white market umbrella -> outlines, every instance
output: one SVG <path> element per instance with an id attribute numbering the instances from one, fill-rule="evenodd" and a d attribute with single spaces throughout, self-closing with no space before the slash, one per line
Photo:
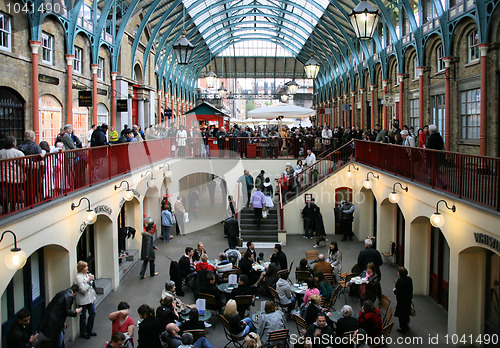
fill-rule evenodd
<path id="1" fill-rule="evenodd" d="M 259 108 L 258 108 L 248 112 L 249 116 L 255 119 L 267 119 L 271 120 L 281 116 L 288 118 L 305 118 L 316 115 L 316 111 L 311 109 L 288 104 L 281 103 Z"/>

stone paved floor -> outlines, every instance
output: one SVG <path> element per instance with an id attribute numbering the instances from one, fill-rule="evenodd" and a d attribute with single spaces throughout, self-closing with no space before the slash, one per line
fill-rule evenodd
<path id="1" fill-rule="evenodd" d="M 156 308 L 165 282 L 169 279 L 168 271 L 170 262 L 166 256 L 178 260 L 186 246 L 195 246 L 199 241 L 203 241 L 210 259 L 216 258 L 219 252 L 227 248 L 227 240 L 223 238 L 222 226 L 217 224 L 202 230 L 174 238 L 170 244 L 157 241 L 156 263 L 159 276 L 153 278 L 139 279 L 140 263 L 123 279 L 119 288 L 108 296 L 98 308 L 95 327 L 98 336 L 87 340 L 79 338 L 67 345 L 68 347 L 89 348 L 104 347 L 105 340 L 109 340 L 111 331 L 111 324 L 107 318 L 109 313 L 116 310 L 117 304 L 121 301 L 127 301 L 131 307 L 131 315 L 134 320 L 138 319 L 137 308 L 142 304 L 147 304 Z M 413 301 L 417 309 L 417 316 L 413 318 L 410 324 L 411 330 L 409 337 L 414 336 L 423 338 L 424 342 L 420 347 L 430 347 L 428 340 L 429 335 L 433 336 L 440 334 L 439 346 L 444 346 L 442 338 L 447 331 L 447 312 L 427 296 L 416 296 Z M 311 250 L 314 243 L 299 236 L 288 236 L 288 244 L 283 249 L 288 257 L 288 263 L 295 256 L 295 266 L 305 254 L 305 250 Z M 363 242 L 339 242 L 339 247 L 344 251 L 343 270 L 349 270 L 355 264 L 359 251 L 363 246 Z M 396 267 L 387 265 L 382 265 L 382 290 L 392 301 L 392 305 L 395 306 L 395 297 L 392 292 L 397 276 Z M 210 321 L 216 325 L 206 330 L 208 340 L 217 348 L 223 347 L 226 343 L 222 325 L 215 318 Z M 354 311 L 360 311 L 359 301 L 347 296 L 347 304 L 351 305 Z M 186 296 L 182 300 L 187 303 L 194 303 L 194 299 L 191 291 L 185 287 Z M 393 339 L 401 336 L 396 330 L 398 326 L 397 318 L 393 318 L 396 322 L 391 335 Z M 289 319 L 290 334 L 296 333 L 295 323 Z M 258 298 L 256 307 L 252 307 L 252 313 L 260 308 L 260 302 L 266 298 Z M 338 311 L 345 304 L 342 297 L 335 306 Z M 271 249 L 264 249 L 266 259 L 270 256 Z M 341 236 L 333 236 L 329 235 L 328 238 L 340 241 Z M 394 347 L 409 346 L 406 344 L 390 344 Z M 327 245 L 320 248 L 320 252 L 327 252 Z"/>

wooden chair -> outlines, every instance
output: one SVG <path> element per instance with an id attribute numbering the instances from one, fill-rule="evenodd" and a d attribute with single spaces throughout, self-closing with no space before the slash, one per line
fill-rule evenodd
<path id="1" fill-rule="evenodd" d="M 334 274 L 328 273 L 324 273 L 324 276 L 327 281 L 333 286 L 335 286 L 335 278 Z"/>
<path id="2" fill-rule="evenodd" d="M 238 266 L 234 265 L 233 266 L 233 270 L 235 270 L 237 275 L 243 274 L 242 273 L 242 272 L 240 268 Z"/>
<path id="3" fill-rule="evenodd" d="M 307 261 L 313 261 L 317 260 L 319 255 L 319 251 L 317 250 L 310 250 L 305 252 L 305 257 Z"/>
<path id="4" fill-rule="evenodd" d="M 382 342 L 384 343 L 382 344 L 381 344 L 374 346 L 375 348 L 382 347 L 387 347 L 386 339 L 389 337 L 390 337 L 391 332 L 394 325 L 394 322 L 391 323 L 383 327 L 382 332 L 382 337 L 384 338 Z"/>
<path id="5" fill-rule="evenodd" d="M 289 270 L 292 270 L 293 269 L 293 265 L 295 258 L 293 258 L 290 265 Z"/>
<path id="6" fill-rule="evenodd" d="M 223 347 L 225 348 L 232 343 L 235 347 L 239 348 L 243 348 L 244 346 L 243 342 L 245 338 L 245 336 L 239 337 L 235 337 L 232 333 L 229 323 L 226 318 L 221 315 L 219 315 L 224 327 L 224 331 L 226 338 L 229 342 Z"/>
<path id="7" fill-rule="evenodd" d="M 393 307 L 391 307 L 388 312 L 386 316 L 384 321 L 383 322 L 383 326 L 387 325 L 391 321 L 393 313 Z"/>
<path id="8" fill-rule="evenodd" d="M 342 293 L 344 297 L 345 303 L 347 302 L 345 294 L 346 291 L 349 287 L 349 283 L 351 279 L 358 275 L 355 273 L 349 273 L 345 272 L 339 276 L 341 279 L 338 283 L 341 287 L 342 285 Z"/>
<path id="9" fill-rule="evenodd" d="M 286 270 L 281 270 L 277 272 L 276 277 L 277 282 L 281 277 L 281 273 L 282 274 L 285 272 L 289 272 L 288 269 L 284 269 Z"/>
<path id="10" fill-rule="evenodd" d="M 275 305 L 278 305 L 282 312 L 285 314 L 286 318 L 288 318 L 289 314 L 289 309 L 288 305 L 283 305 L 281 304 L 279 296 L 276 290 L 273 288 L 269 286 L 268 287 Z"/>
<path id="11" fill-rule="evenodd" d="M 296 324 L 297 332 L 298 332 L 300 336 L 305 336 L 307 329 L 307 324 L 304 318 L 296 314 L 292 314 L 292 317 Z"/>
<path id="12" fill-rule="evenodd" d="M 233 269 L 228 271 L 222 272 L 221 271 L 222 275 L 221 283 L 227 283 L 228 281 L 229 275 L 234 274 L 238 275 L 237 270 Z"/>
<path id="13" fill-rule="evenodd" d="M 239 312 L 245 315 L 246 311 L 250 311 L 250 307 L 252 304 L 253 300 L 253 296 L 251 295 L 238 295 L 240 296 L 235 296 L 235 300 L 237 305 L 238 311 Z"/>
<path id="14" fill-rule="evenodd" d="M 379 306 L 379 308 L 383 316 L 383 320 L 385 321 L 386 319 L 387 313 L 390 307 L 391 300 L 386 296 L 384 295 L 382 295 Z"/>
<path id="15" fill-rule="evenodd" d="M 185 330 L 184 333 L 191 333 L 193 336 L 193 342 L 195 342 L 200 338 L 205 336 L 205 330 L 201 329 L 196 329 L 198 330 Z"/>
<path id="16" fill-rule="evenodd" d="M 219 307 L 218 309 L 217 304 L 215 297 L 215 296 L 208 294 L 203 293 L 199 293 L 198 296 L 199 299 L 205 299 L 206 303 L 206 309 L 212 311 L 216 313 L 214 314 L 218 314 Z"/>
<path id="17" fill-rule="evenodd" d="M 310 272 L 308 271 L 302 271 L 296 270 L 295 273 L 295 278 L 297 283 L 304 283 L 312 276 Z"/>
<path id="18" fill-rule="evenodd" d="M 269 332 L 268 339 L 268 346 L 271 347 L 284 347 L 288 348 L 289 347 L 288 343 L 289 329 L 280 329 L 282 330 L 277 330 Z M 275 345 L 270 342 L 275 342 L 278 341 L 284 341 L 284 344 L 276 345 Z"/>

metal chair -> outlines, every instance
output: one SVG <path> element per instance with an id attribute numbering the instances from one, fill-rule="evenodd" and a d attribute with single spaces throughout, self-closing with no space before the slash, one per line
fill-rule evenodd
<path id="1" fill-rule="evenodd" d="M 289 329 L 280 329 L 282 330 L 277 330 L 269 332 L 268 338 L 268 342 L 267 347 L 284 347 L 288 348 L 289 347 L 288 343 Z M 284 344 L 276 345 L 271 343 L 271 342 L 275 342 L 278 341 L 284 341 Z"/>
<path id="2" fill-rule="evenodd" d="M 220 318 L 222 322 L 224 327 L 224 331 L 226 338 L 229 342 L 223 347 L 225 348 L 232 343 L 235 347 L 239 348 L 243 348 L 244 346 L 242 342 L 245 338 L 244 336 L 240 337 L 235 337 L 232 333 L 231 328 L 227 319 L 221 315 L 218 317 Z"/>

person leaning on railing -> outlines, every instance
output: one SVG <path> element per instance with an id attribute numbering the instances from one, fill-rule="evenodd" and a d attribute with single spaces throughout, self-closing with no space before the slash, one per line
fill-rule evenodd
<path id="1" fill-rule="evenodd" d="M 16 209 L 16 205 L 22 201 L 20 196 L 21 192 L 21 187 L 25 180 L 25 174 L 22 165 L 22 161 L 16 161 L 12 160 L 2 162 L 2 166 L 0 167 L 2 192 L 0 192 L 1 196 L 2 214 L 6 215 L 9 211 L 13 211 Z M 24 157 L 24 153 L 14 147 L 16 147 L 16 139 L 12 136 L 7 136 L 4 143 L 4 148 L 0 150 L 0 160 L 7 159 L 12 159 L 20 157 Z"/>

